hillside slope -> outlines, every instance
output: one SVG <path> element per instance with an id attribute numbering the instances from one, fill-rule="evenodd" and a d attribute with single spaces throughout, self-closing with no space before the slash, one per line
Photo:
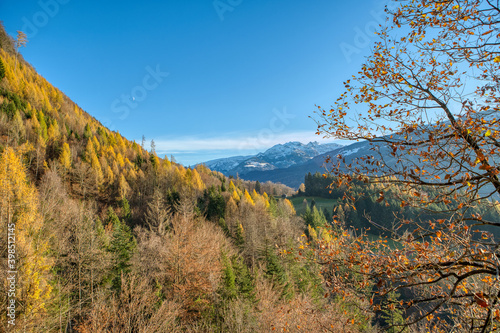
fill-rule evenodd
<path id="1" fill-rule="evenodd" d="M 203 165 L 192 169 L 174 163 L 106 128 L 38 74 L 16 51 L 10 38 L 0 25 L 0 234 L 8 239 L 0 241 L 0 284 L 9 293 L 0 293 L 0 332 L 145 332 L 249 332 L 288 331 L 298 326 L 313 332 L 328 326 L 338 330 L 343 322 L 353 332 L 369 325 L 369 313 L 344 313 L 340 311 L 342 301 L 324 297 L 319 267 L 314 261 L 298 258 L 299 239 L 306 227 L 288 200 L 274 198 L 292 192 L 288 187 L 269 183 L 260 185 L 238 179 L 233 181 Z"/>

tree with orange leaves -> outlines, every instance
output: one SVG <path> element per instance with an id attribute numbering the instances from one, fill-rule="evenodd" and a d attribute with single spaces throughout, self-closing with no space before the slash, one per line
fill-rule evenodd
<path id="1" fill-rule="evenodd" d="M 378 203 L 385 204 L 385 188 L 398 187 L 402 207 L 411 206 L 430 211 L 441 205 L 440 217 L 429 221 L 411 221 L 401 218 L 386 230 L 396 242 L 395 246 L 388 246 L 386 240 L 368 241 L 364 234 L 356 235 L 342 228 L 335 243 L 322 244 L 319 253 L 326 267 L 347 269 L 351 274 L 334 274 L 331 284 L 339 290 L 348 285 L 351 292 L 360 291 L 360 286 L 371 288 L 367 295 L 376 311 L 382 307 L 403 309 L 409 315 L 404 325 L 426 325 L 435 330 L 450 329 L 484 332 L 500 330 L 500 221 L 488 220 L 474 209 L 481 205 L 498 211 L 498 203 L 492 201 L 500 196 L 500 132 L 498 114 L 500 102 L 499 70 L 500 66 L 500 8 L 497 0 L 402 0 L 396 10 L 387 10 L 389 24 L 379 32 L 379 38 L 358 74 L 344 83 L 346 90 L 329 109 L 317 108 L 318 134 L 349 140 L 366 140 L 371 146 L 371 153 L 363 157 L 337 156 L 328 160 L 338 185 L 360 181 L 367 183 L 378 183 L 381 188 Z M 375 300 L 394 291 L 413 295 L 401 301 L 384 304 Z"/>

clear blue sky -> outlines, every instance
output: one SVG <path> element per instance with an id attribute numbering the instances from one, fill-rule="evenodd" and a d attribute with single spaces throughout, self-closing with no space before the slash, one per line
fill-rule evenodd
<path id="1" fill-rule="evenodd" d="M 154 138 L 158 154 L 174 155 L 178 162 L 188 165 L 220 157 L 252 154 L 276 144 L 291 141 L 321 141 L 321 137 L 315 135 L 316 124 L 309 117 L 315 109 L 314 104 L 328 107 L 342 90 L 342 82 L 358 71 L 375 38 L 371 31 L 376 24 L 376 13 L 381 13 L 386 2 L 378 0 L 337 1 L 333 0 L 208 0 L 148 1 L 44 0 L 38 1 L 0 0 L 0 17 L 8 33 L 15 36 L 17 30 L 26 31 L 30 42 L 20 52 L 42 75 L 76 102 L 79 106 L 113 130 L 117 130 L 129 139 L 140 142 L 143 134 L 148 142 Z"/>

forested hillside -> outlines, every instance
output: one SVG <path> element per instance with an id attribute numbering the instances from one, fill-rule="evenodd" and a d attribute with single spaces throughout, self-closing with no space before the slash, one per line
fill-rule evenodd
<path id="1" fill-rule="evenodd" d="M 337 178 L 331 175 L 325 175 L 318 172 L 314 174 L 308 173 L 304 178 L 304 184 L 299 191 L 297 197 L 308 196 L 330 199 L 334 202 L 332 211 L 323 212 L 325 216 L 334 216 L 348 227 L 359 230 L 363 229 L 374 235 L 388 235 L 387 231 L 391 230 L 393 224 L 400 220 L 424 221 L 431 220 L 437 220 L 445 218 L 450 210 L 456 210 L 461 201 L 451 199 L 447 202 L 437 202 L 429 205 L 424 210 L 418 206 L 420 202 L 419 196 L 415 195 L 416 191 L 409 191 L 402 186 L 395 184 L 370 184 L 359 181 L 353 181 L 349 186 L 345 184 L 337 186 Z M 478 214 L 488 221 L 500 221 L 500 203 L 496 202 L 489 204 L 481 204 L 469 208 L 465 214 L 468 219 Z M 420 195 L 428 197 L 439 197 L 440 193 L 439 189 L 420 187 Z M 492 226 L 481 226 L 482 229 L 492 232 L 496 237 L 500 237 L 500 230 Z"/>
<path id="2" fill-rule="evenodd" d="M 202 166 L 187 168 L 160 157 L 155 152 L 106 128 L 38 74 L 16 51 L 22 40 L 12 40 L 0 26 L 0 223 L 1 235 L 0 303 L 2 310 L 0 332 L 266 332 L 271 330 L 301 332 L 338 331 L 367 331 L 371 329 L 369 313 L 360 311 L 357 299 L 326 297 L 319 268 L 301 244 L 306 226 L 289 201 L 280 197 L 291 192 L 290 188 L 270 183 L 262 184 L 227 178 Z"/>

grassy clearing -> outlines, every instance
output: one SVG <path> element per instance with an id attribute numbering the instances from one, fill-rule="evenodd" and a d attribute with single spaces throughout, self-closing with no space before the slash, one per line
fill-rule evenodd
<path id="1" fill-rule="evenodd" d="M 328 199 L 319 197 L 307 196 L 300 196 L 289 199 L 292 203 L 298 215 L 302 215 L 306 212 L 306 207 L 304 203 L 304 199 L 307 200 L 307 204 L 309 207 L 313 199 L 315 200 L 318 209 L 322 209 L 326 208 L 330 215 L 332 214 L 333 208 L 336 204 L 338 200 L 332 199 Z"/>

